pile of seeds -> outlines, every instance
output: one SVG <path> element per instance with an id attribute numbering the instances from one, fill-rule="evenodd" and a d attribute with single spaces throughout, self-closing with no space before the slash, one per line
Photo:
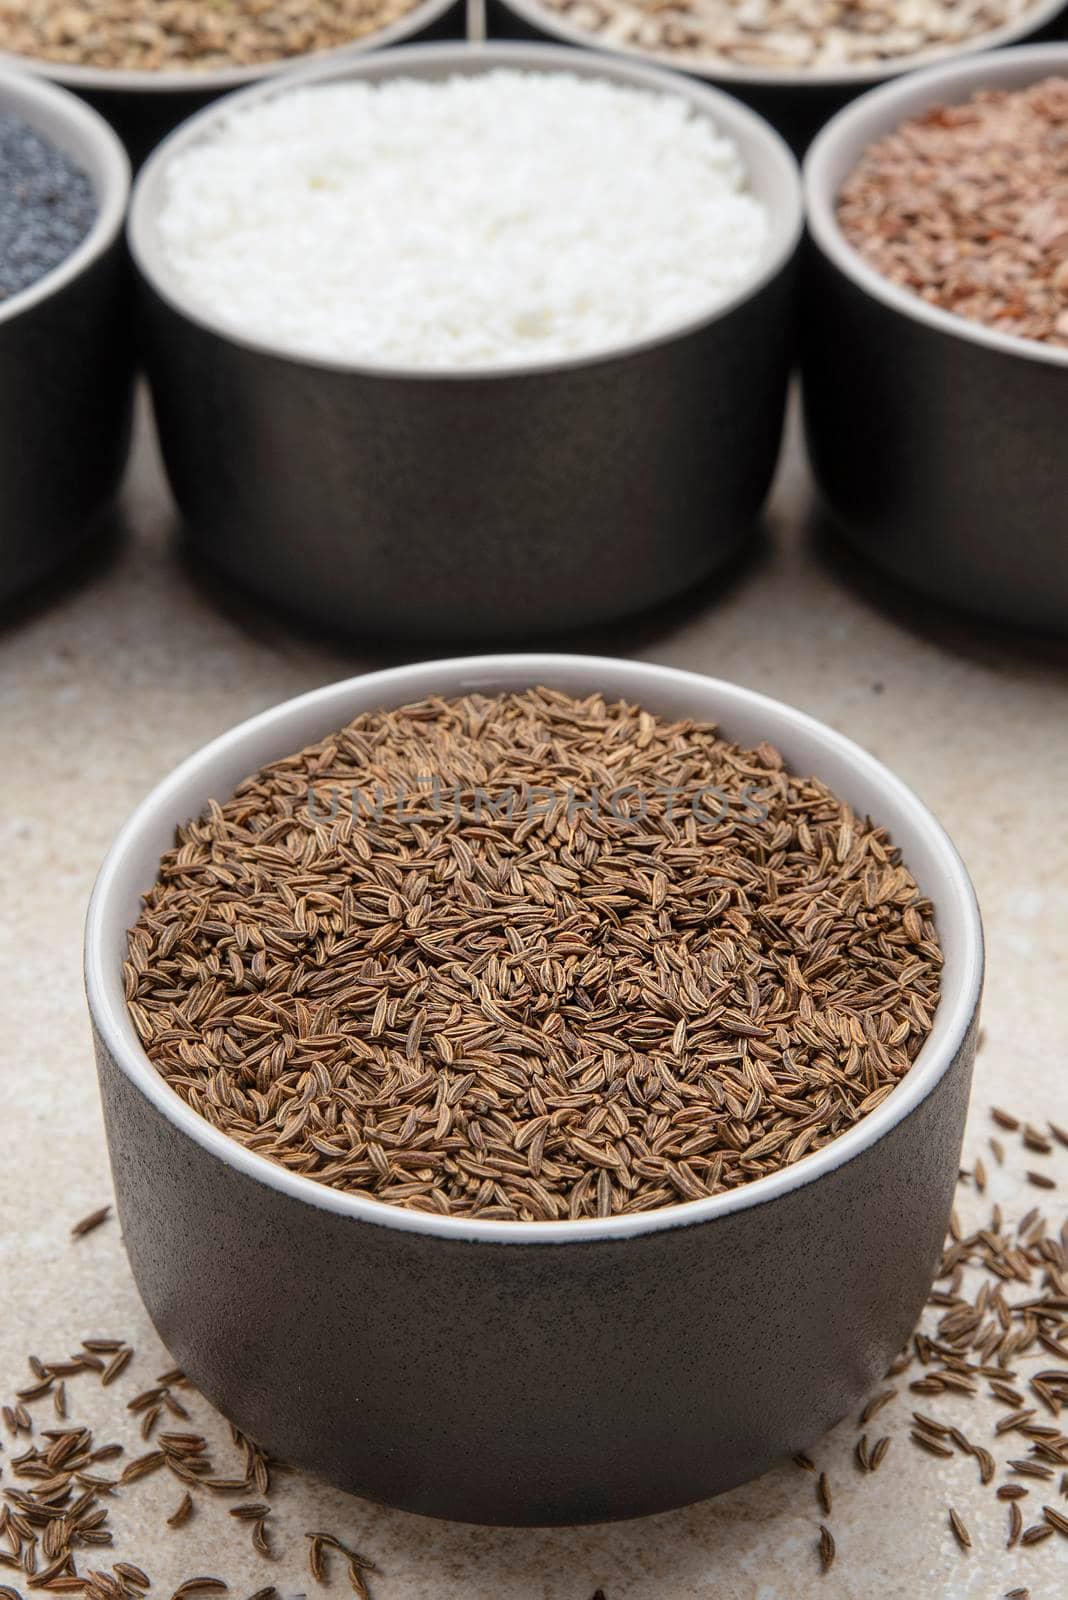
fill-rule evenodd
<path id="1" fill-rule="evenodd" d="M 545 7 L 574 27 L 595 36 L 599 45 L 635 50 L 717 71 L 735 68 L 829 72 L 876 65 L 906 57 L 928 58 L 969 43 L 1026 15 L 1035 0 L 865 0 L 541 0 Z"/>
<path id="2" fill-rule="evenodd" d="M 305 751 L 267 767 L 178 833 L 129 940 L 125 993 L 138 1034 L 156 1068 L 195 1111 L 247 1147 L 323 1184 L 430 1212 L 525 1220 L 612 1216 L 703 1198 L 768 1174 L 829 1143 L 877 1107 L 907 1072 L 931 1025 L 942 961 L 930 909 L 882 828 L 857 817 L 818 780 L 793 776 L 773 748 L 738 749 L 709 725 L 661 720 L 636 706 L 538 689 L 519 694 L 438 700 L 367 714 Z"/>
<path id="3" fill-rule="evenodd" d="M 304 357 L 439 370 L 565 359 L 609 350 L 710 314 L 752 279 L 765 259 L 770 228 L 766 206 L 751 190 L 739 148 L 685 98 L 560 72 L 496 69 L 433 81 L 395 77 L 377 84 L 349 82 L 293 90 L 224 114 L 205 138 L 177 152 L 166 164 L 158 226 L 164 266 L 190 300 L 246 336 Z"/>
<path id="4" fill-rule="evenodd" d="M 53 146 L 22 119 L 6 113 L 0 116 L 0 303 L 29 287 L 55 268 L 82 243 L 96 217 L 97 207 L 90 179 L 67 155 Z"/>
<path id="5" fill-rule="evenodd" d="M 842 187 L 837 218 L 847 239 L 879 273 L 938 307 L 1005 332 L 1068 348 L 1068 77 L 1051 78 L 1016 92 L 984 91 L 963 104 L 939 107 L 909 122 L 870 148 Z"/>
<path id="6" fill-rule="evenodd" d="M 2 1406 L 3 1421 L 18 1450 L 10 1459 L 11 1472 L 26 1487 L 6 1486 L 0 1511 L 0 1569 L 25 1575 L 30 1590 L 81 1595 L 84 1600 L 141 1600 L 154 1584 L 142 1565 L 118 1559 L 110 1568 L 78 1569 L 114 1543 L 109 1502 L 156 1472 L 169 1473 L 181 1488 L 181 1497 L 165 1524 L 172 1530 L 182 1529 L 194 1514 L 194 1496 L 236 1501 L 226 1507 L 231 1519 L 250 1528 L 253 1551 L 271 1561 L 277 1556 L 270 1533 L 271 1506 L 266 1500 L 277 1464 L 235 1428 L 230 1430 L 241 1464 L 230 1476 L 217 1472 L 207 1437 L 189 1427 L 191 1388 L 180 1369 L 170 1369 L 125 1404 L 125 1418 L 152 1447 L 118 1465 L 128 1450 L 119 1442 L 98 1443 L 89 1427 L 68 1421 L 68 1381 L 95 1373 L 104 1386 L 115 1382 L 135 1354 L 121 1339 L 86 1338 L 70 1357 L 51 1361 L 28 1358 L 32 1381 L 18 1390 L 13 1404 Z M 375 1564 L 330 1531 L 313 1530 L 306 1533 L 309 1572 L 321 1584 L 329 1580 L 329 1553 L 344 1561 L 352 1593 L 360 1600 L 370 1600 L 366 1574 L 377 1571 Z M 202 1575 L 186 1578 L 173 1592 L 171 1600 L 227 1595 L 231 1586 L 221 1577 Z M 49 1399 L 57 1423 L 38 1428 L 29 1407 Z M 251 1600 L 280 1600 L 274 1585 L 259 1589 Z M 0 1600 L 23 1600 L 18 1590 L 0 1584 Z"/>
<path id="7" fill-rule="evenodd" d="M 342 46 L 389 26 L 412 10 L 417 0 L 0 0 L 0 49 L 66 64 L 128 70 L 206 70 L 255 65 Z"/>
<path id="8" fill-rule="evenodd" d="M 1036 1206 L 1012 1226 L 1000 1205 L 994 1205 L 986 1223 L 966 1231 L 955 1209 L 925 1322 L 887 1373 L 889 1384 L 874 1395 L 859 1417 L 854 1462 L 863 1476 L 877 1471 L 893 1442 L 891 1433 L 871 1441 L 869 1433 L 876 1418 L 907 1406 L 909 1440 L 919 1453 L 940 1463 L 972 1462 L 983 1486 L 990 1486 L 1007 1549 L 1024 1551 L 1057 1537 L 1068 1541 L 1068 1433 L 1060 1420 L 1068 1405 L 1068 1217 L 1051 1225 Z M 1068 1130 L 1051 1122 L 1045 1131 L 996 1107 L 991 1113 L 1000 1133 L 989 1140 L 992 1157 L 999 1167 L 1006 1161 L 1005 1134 L 1018 1135 L 1024 1160 L 1033 1162 L 1068 1148 Z M 973 1549 L 972 1533 L 954 1506 L 945 1506 L 945 1526 L 964 1555 Z M 979 1423 L 987 1429 L 982 1444 L 959 1425 L 960 1402 L 976 1402 Z M 981 1158 L 959 1176 L 980 1197 L 987 1191 L 988 1174 Z M 819 1511 L 829 1519 L 834 1501 L 826 1473 L 816 1477 L 815 1495 Z M 835 1546 L 826 1526 L 822 1526 L 815 1551 L 825 1572 L 834 1560 Z M 1048 1172 L 1031 1168 L 1024 1175 L 1038 1190 L 1056 1190 L 1058 1181 Z M 809 1456 L 799 1456 L 796 1464 L 815 1475 L 818 1469 Z M 1006 1600 L 1029 1600 L 1030 1590 L 1021 1586 Z M 931 1413 L 943 1404 L 951 1409 L 941 1416 Z M 914 1373 L 906 1388 L 895 1380 Z M 1041 1503 L 1030 1511 L 1032 1495 Z"/>

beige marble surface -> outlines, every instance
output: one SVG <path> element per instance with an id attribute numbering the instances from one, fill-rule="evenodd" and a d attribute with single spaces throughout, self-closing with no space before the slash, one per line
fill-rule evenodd
<path id="1" fill-rule="evenodd" d="M 0 1120 L 5 1136 L 0 1182 L 0 1389 L 5 1397 L 26 1380 L 26 1353 L 58 1358 L 86 1334 L 118 1334 L 135 1342 L 138 1356 L 124 1381 L 107 1392 L 86 1377 L 71 1383 L 73 1414 L 137 1448 L 123 1403 L 167 1363 L 134 1290 L 114 1222 L 72 1246 L 69 1223 L 109 1197 L 109 1179 L 80 981 L 81 922 L 95 869 L 130 807 L 183 755 L 220 730 L 275 701 L 383 659 L 381 651 L 321 644 L 200 580 L 182 559 L 149 437 L 143 430 L 124 505 L 125 532 L 113 552 L 0 627 L 0 996 Z M 793 701 L 869 746 L 921 792 L 959 843 L 976 881 L 990 942 L 985 1045 L 979 1060 L 967 1151 L 985 1147 L 991 1101 L 1068 1119 L 1065 1028 L 1068 987 L 1068 737 L 1068 651 L 1059 645 L 1007 638 L 931 613 L 858 574 L 824 539 L 810 511 L 806 473 L 793 449 L 780 476 L 763 551 L 741 572 L 662 616 L 568 644 L 704 670 Z M 853 1418 L 812 1450 L 832 1480 L 838 1563 L 823 1580 L 813 1553 L 819 1520 L 811 1478 L 790 1464 L 718 1501 L 640 1522 L 588 1530 L 503 1531 L 439 1524 L 356 1502 L 298 1474 L 279 1479 L 274 1495 L 280 1559 L 265 1567 L 219 1502 L 208 1502 L 180 1534 L 162 1526 L 179 1493 L 161 1476 L 136 1485 L 114 1502 L 115 1550 L 149 1569 L 158 1595 L 192 1573 L 220 1573 L 240 1596 L 273 1581 L 284 1596 L 319 1592 L 306 1573 L 303 1529 L 330 1527 L 378 1560 L 373 1600 L 588 1600 L 599 1586 L 608 1600 L 764 1600 L 821 1594 L 829 1600 L 945 1596 L 989 1600 L 1025 1583 L 1036 1600 L 1068 1595 L 1068 1541 L 1053 1539 L 1029 1553 L 1004 1555 L 1005 1508 L 978 1487 L 974 1464 L 923 1457 L 907 1443 L 904 1397 L 882 1415 L 895 1442 L 879 1475 L 865 1478 L 852 1466 Z M 1013 1147 L 991 1190 L 1017 1216 L 1033 1203 L 1022 1153 Z M 944 1526 L 950 1500 L 970 1524 L 976 1548 L 961 1556 Z M 1059 1152 L 1054 1215 L 1068 1197 L 1068 1152 Z M 417 645 L 392 650 L 391 660 L 419 653 Z"/>

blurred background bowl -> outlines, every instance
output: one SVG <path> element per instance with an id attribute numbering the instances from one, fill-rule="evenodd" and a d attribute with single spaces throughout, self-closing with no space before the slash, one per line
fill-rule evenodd
<path id="1" fill-rule="evenodd" d="M 807 1446 L 869 1394 L 916 1325 L 940 1260 L 958 1175 L 983 973 L 982 925 L 966 870 L 940 825 L 904 784 L 857 745 L 801 712 L 736 685 L 645 663 L 561 655 L 503 655 L 421 663 L 326 686 L 261 714 L 192 755 L 145 800 L 117 838 L 95 886 L 86 929 L 86 977 L 119 1219 L 137 1286 L 169 1352 L 207 1399 L 274 1456 L 304 1465 L 346 1490 L 411 1511 L 468 1521 L 514 1524 L 593 1522 L 666 1510 L 730 1488 Z M 945 960 L 932 1030 L 901 1084 L 872 1112 L 822 1149 L 743 1187 L 651 1212 L 546 1224 L 438 1216 L 331 1189 L 247 1149 L 199 1116 L 159 1075 L 141 1047 L 125 1002 L 122 967 L 130 928 L 177 827 L 266 764 L 307 746 L 361 713 L 439 696 L 512 692 L 538 685 L 635 703 L 658 715 L 719 723 L 726 737 L 750 746 L 771 740 L 796 773 L 816 774 L 856 811 L 886 826 L 934 911 Z"/>
<path id="2" fill-rule="evenodd" d="M 772 222 L 766 255 L 751 281 L 720 307 L 683 327 L 572 361 L 440 372 L 317 362 L 244 337 L 196 306 L 165 260 L 156 227 L 170 161 L 211 132 L 220 112 L 208 109 L 160 148 L 139 177 L 131 207 L 130 242 L 144 285 L 144 340 L 166 467 L 191 540 L 201 556 L 262 595 L 334 629 L 443 637 L 513 637 L 599 622 L 651 606 L 697 582 L 734 555 L 752 529 L 777 461 L 793 335 L 793 264 L 802 221 L 797 165 L 778 136 L 747 108 L 691 80 L 588 53 L 547 46 L 421 46 L 323 65 L 226 103 L 247 106 L 294 85 L 477 74 L 501 67 L 575 74 L 680 95 L 734 139 Z"/>
<path id="3" fill-rule="evenodd" d="M 865 556 L 912 586 L 954 607 L 1030 628 L 1068 633 L 1068 350 L 1003 333 L 932 306 L 875 271 L 846 240 L 835 217 L 838 192 L 868 146 L 930 108 L 964 101 L 981 88 L 1017 90 L 1050 75 L 1068 75 L 1068 43 L 1016 49 L 939 65 L 868 94 L 836 117 L 813 146 L 805 166 L 805 189 L 811 242 L 806 263 L 802 325 L 804 412 L 809 452 L 822 495 L 836 524 Z"/>
<path id="4" fill-rule="evenodd" d="M 207 70 L 126 70 L 68 64 L 30 56 L 0 53 L 0 66 L 24 70 L 70 89 L 99 111 L 119 133 L 135 165 L 140 165 L 157 143 L 188 118 L 223 95 L 280 75 L 311 61 L 342 59 L 418 39 L 458 38 L 463 32 L 464 0 L 420 0 L 409 13 L 389 25 L 348 44 L 312 55 L 286 57 L 269 63 Z"/>
<path id="5" fill-rule="evenodd" d="M 0 112 L 20 118 L 87 172 L 98 206 L 95 222 L 79 246 L 55 268 L 26 289 L 0 302 L 0 604 L 51 573 L 89 534 L 110 505 L 121 477 L 129 449 L 133 370 L 128 326 L 130 289 L 122 231 L 130 185 L 129 161 L 115 134 L 97 114 L 68 92 L 21 72 L 0 68 Z"/>
<path id="6" fill-rule="evenodd" d="M 490 31 L 494 37 L 550 40 L 590 49 L 602 48 L 628 59 L 639 59 L 692 75 L 740 98 L 770 122 L 800 155 L 830 117 L 857 96 L 876 85 L 922 67 L 941 56 L 904 56 L 875 64 L 850 68 L 805 70 L 737 65 L 726 60 L 705 64 L 685 60 L 669 52 L 651 52 L 623 45 L 600 46 L 598 35 L 577 27 L 535 0 L 486 0 Z M 1067 0 L 1038 0 L 1023 17 L 960 46 L 948 48 L 943 54 L 948 59 L 1053 35 L 1063 23 Z"/>

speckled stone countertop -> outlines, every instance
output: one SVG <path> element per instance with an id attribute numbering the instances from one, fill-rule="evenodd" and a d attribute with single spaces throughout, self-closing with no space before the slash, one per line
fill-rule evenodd
<path id="1" fill-rule="evenodd" d="M 0 623 L 0 905 L 3 1032 L 0 1038 L 0 1120 L 5 1136 L 0 1182 L 0 1399 L 30 1381 L 26 1355 L 59 1360 L 87 1334 L 126 1337 L 137 1349 L 129 1370 L 106 1391 L 88 1374 L 69 1381 L 71 1415 L 139 1453 L 144 1447 L 124 1404 L 170 1364 L 139 1303 L 114 1220 L 73 1244 L 70 1223 L 111 1197 L 80 973 L 81 923 L 94 875 L 110 840 L 135 803 L 177 760 L 216 733 L 280 699 L 384 661 L 383 652 L 320 643 L 202 579 L 183 559 L 149 434 L 142 428 L 114 548 Z M 1068 1000 L 1068 647 L 1008 637 L 932 612 L 856 569 L 820 528 L 797 449 L 787 450 L 762 547 L 744 569 L 665 613 L 563 647 L 635 656 L 730 678 L 795 703 L 866 745 L 919 791 L 956 839 L 977 884 L 990 946 L 985 1018 L 965 1160 L 983 1152 L 992 1171 L 986 1200 L 962 1189 L 964 1223 L 978 1223 L 996 1199 L 1016 1218 L 1039 1200 L 1058 1225 L 1068 1206 L 1068 1151 L 1030 1158 L 1010 1135 L 1002 1169 L 986 1150 L 991 1102 L 1068 1122 L 1064 1019 Z M 221 1501 L 204 1496 L 181 1532 L 164 1526 L 182 1491 L 164 1472 L 134 1484 L 110 1502 L 116 1545 L 88 1553 L 87 1568 L 126 1558 L 148 1569 L 158 1596 L 194 1574 L 219 1574 L 240 1597 L 273 1582 L 282 1596 L 349 1593 L 339 1567 L 324 1590 L 309 1577 L 304 1530 L 330 1529 L 374 1559 L 373 1600 L 588 1600 L 601 1588 L 606 1600 L 864 1600 L 945 1596 L 989 1600 L 1026 1585 L 1034 1600 L 1062 1600 L 1068 1592 L 1068 1539 L 1005 1554 L 1006 1508 L 980 1487 L 974 1461 L 927 1457 L 908 1444 L 906 1392 L 878 1420 L 894 1441 L 879 1474 L 865 1477 L 854 1465 L 855 1417 L 811 1448 L 833 1487 L 833 1514 L 821 1518 L 811 1476 L 790 1463 L 720 1500 L 634 1523 L 575 1530 L 498 1531 L 436 1523 L 352 1500 L 299 1473 L 279 1475 L 271 1492 L 277 1561 L 265 1563 Z M 995 1417 L 986 1402 L 938 1399 L 938 1412 L 986 1441 Z M 220 1443 L 220 1470 L 231 1471 L 225 1425 L 194 1398 L 195 1425 Z M 821 1519 L 833 1529 L 839 1558 L 824 1579 L 814 1552 Z M 969 1525 L 975 1548 L 962 1555 L 946 1527 L 951 1503 Z M 1025 1504 L 1033 1521 L 1045 1499 L 1068 1508 L 1056 1485 L 1038 1485 Z M 1060 1185 L 1041 1194 L 1023 1176 L 1040 1160 Z M 20 1448 L 4 1433 L 1 1488 L 14 1482 L 8 1458 Z M 32 1406 L 39 1428 L 54 1426 L 47 1399 Z M 425 654 L 416 645 L 391 649 L 389 661 Z"/>

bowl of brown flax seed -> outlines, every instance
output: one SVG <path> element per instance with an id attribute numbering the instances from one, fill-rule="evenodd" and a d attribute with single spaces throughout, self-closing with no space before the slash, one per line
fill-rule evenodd
<path id="1" fill-rule="evenodd" d="M 279 7 L 234 0 L 223 6 L 211 0 L 0 0 L 0 62 L 49 78 L 84 98 L 116 128 L 137 164 L 178 124 L 222 95 L 253 84 L 311 60 L 347 56 L 418 39 L 455 38 L 463 32 L 461 0 L 316 0 Z"/>
<path id="2" fill-rule="evenodd" d="M 507 655 L 418 664 L 331 685 L 259 715 L 194 754 L 149 796 L 121 832 L 100 873 L 87 919 L 86 979 L 119 1213 L 133 1273 L 163 1341 L 206 1396 L 262 1447 L 360 1495 L 419 1513 L 498 1525 L 590 1522 L 657 1512 L 725 1490 L 808 1445 L 871 1389 L 914 1326 L 936 1270 L 957 1176 L 982 982 L 982 933 L 973 890 L 956 850 L 921 801 L 871 755 L 801 712 L 734 685 L 646 663 L 554 655 Z"/>
<path id="3" fill-rule="evenodd" d="M 937 67 L 872 92 L 839 115 L 816 141 L 806 162 L 805 181 L 810 247 L 804 286 L 802 361 L 806 437 L 816 477 L 833 523 L 866 560 L 942 604 L 1011 625 L 1064 635 L 1068 630 L 1068 467 L 1063 426 L 1068 400 L 1068 42 L 1010 50 Z"/>

